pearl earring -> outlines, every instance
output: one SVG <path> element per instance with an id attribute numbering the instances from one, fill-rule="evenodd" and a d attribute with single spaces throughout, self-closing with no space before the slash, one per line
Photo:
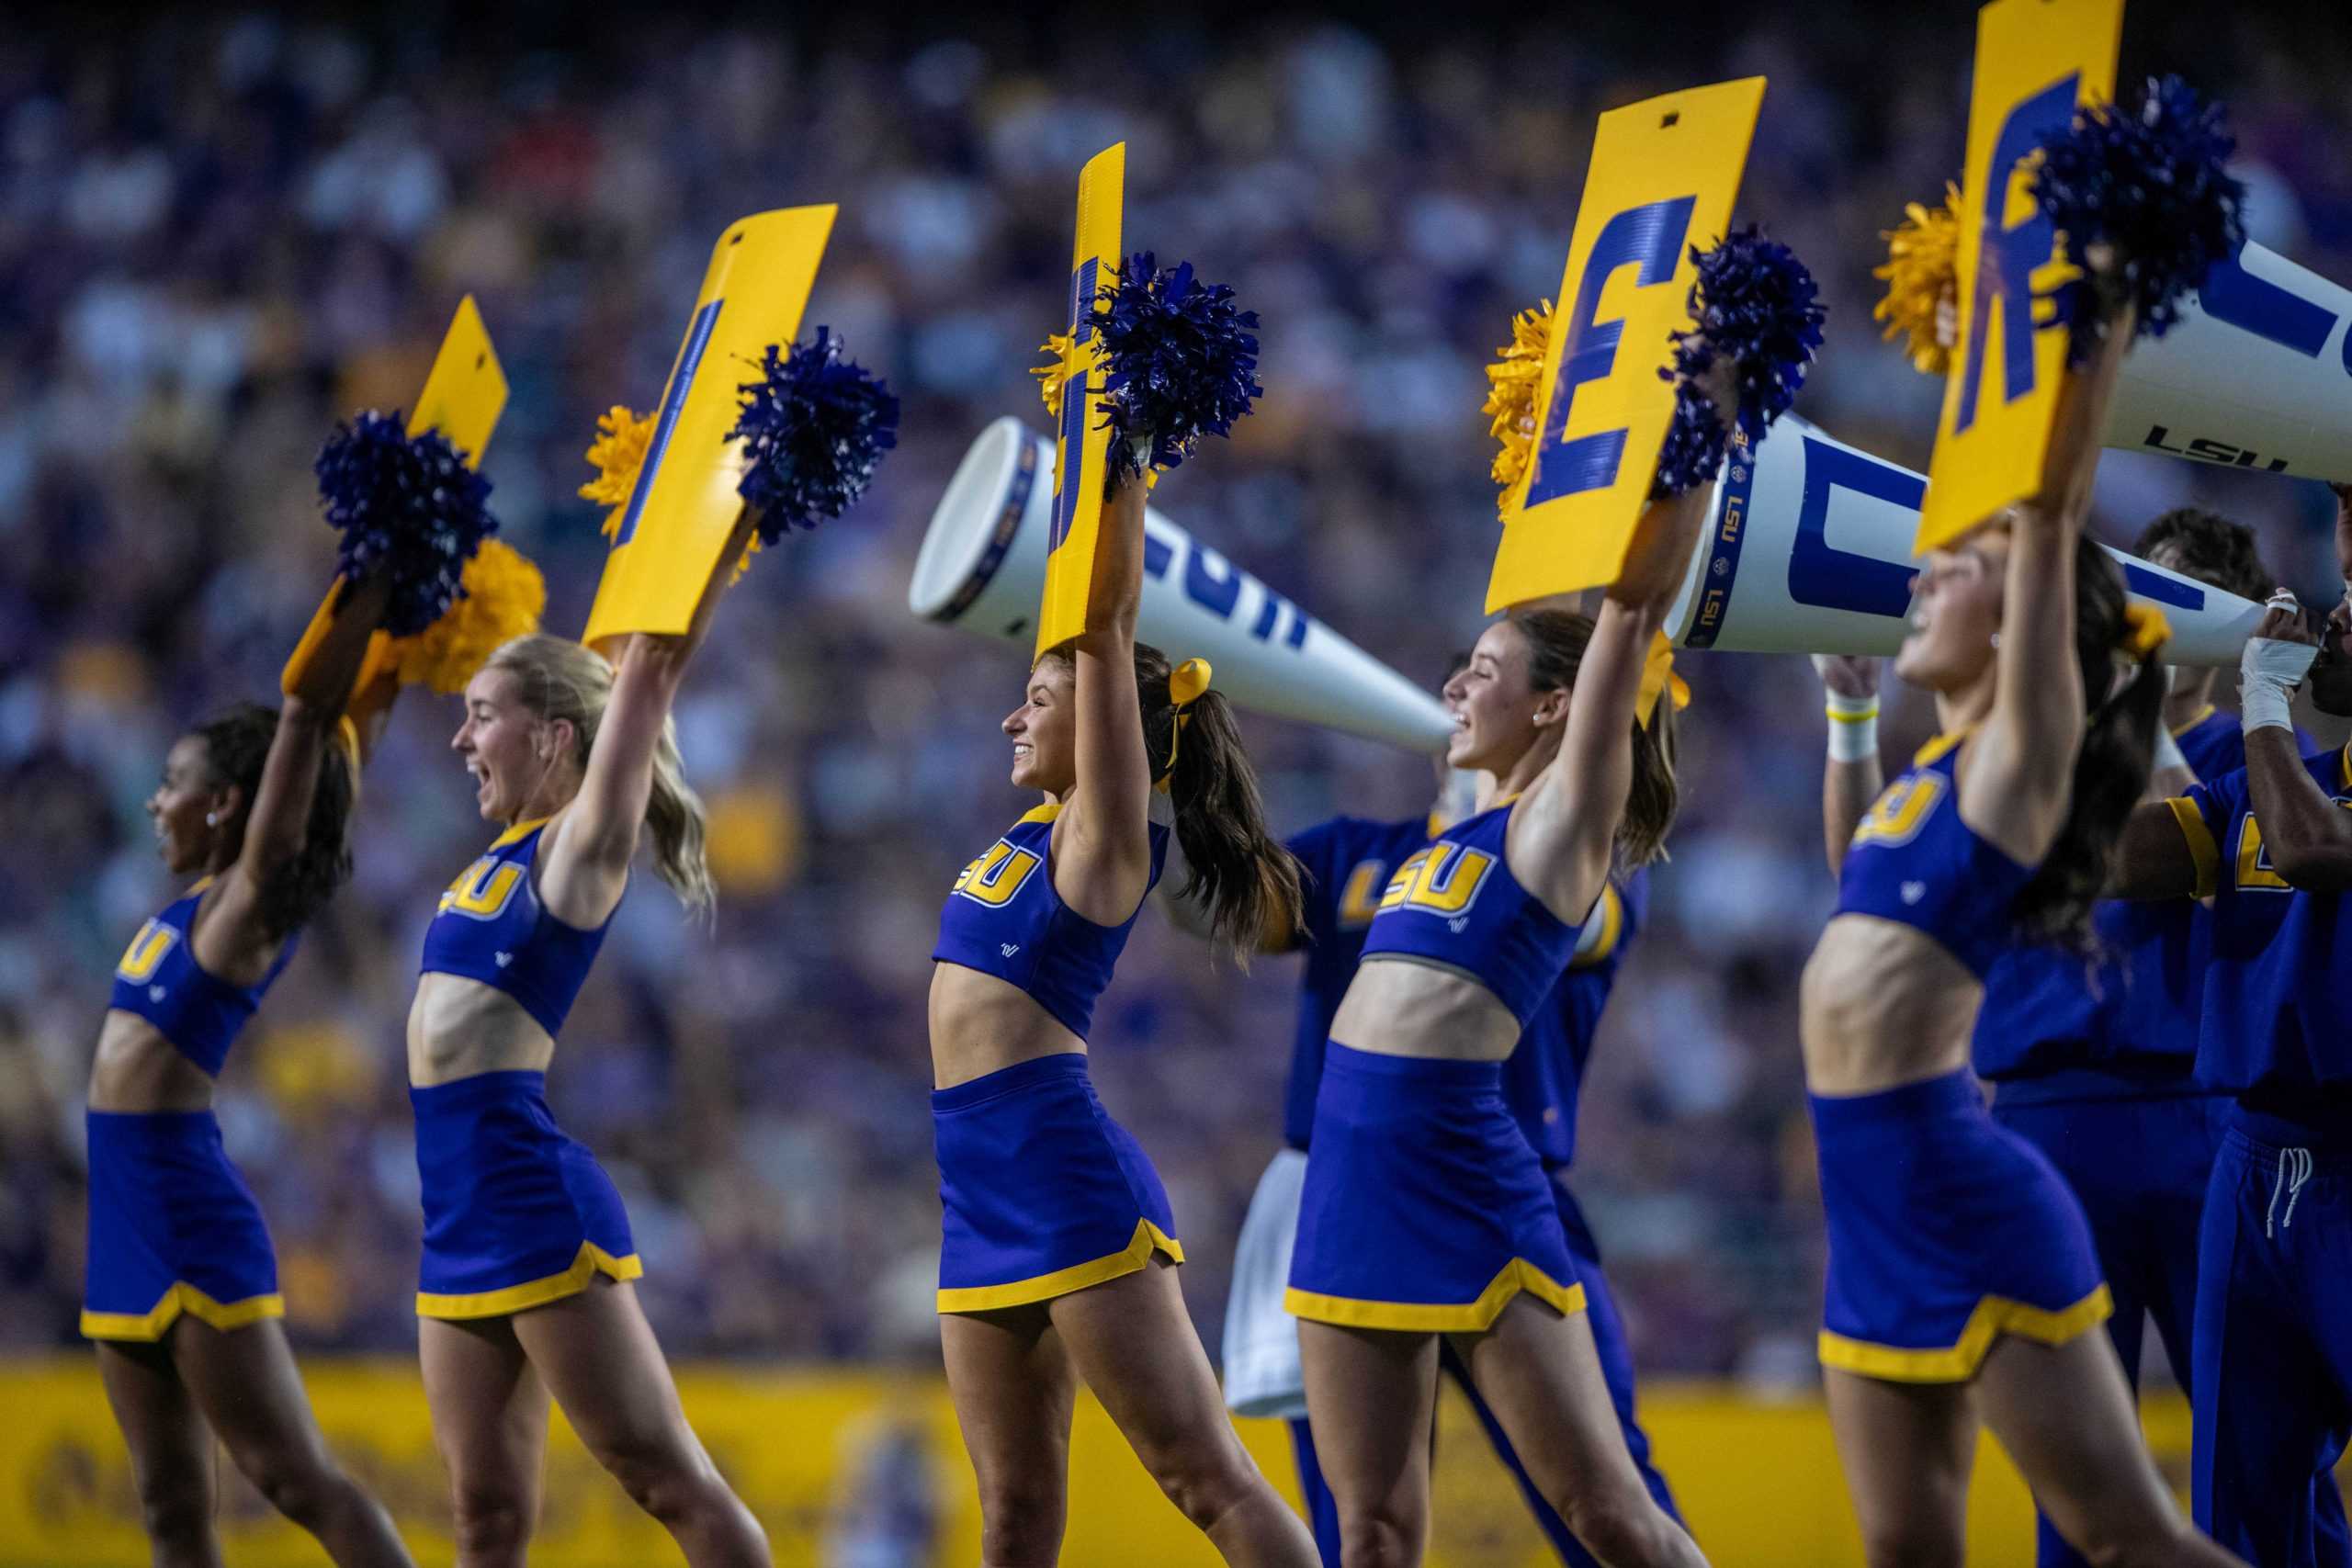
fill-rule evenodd
<path id="1" fill-rule="evenodd" d="M 206 825 L 210 826 L 218 826 L 218 814 L 214 812 L 208 812 L 205 818 Z"/>

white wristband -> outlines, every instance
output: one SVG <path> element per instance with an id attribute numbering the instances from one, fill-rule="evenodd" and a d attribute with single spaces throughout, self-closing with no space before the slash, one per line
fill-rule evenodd
<path id="1" fill-rule="evenodd" d="M 1881 706 L 1877 696 L 1849 696 L 1832 692 L 1826 694 L 1826 710 L 1828 719 L 1828 758 L 1835 762 L 1856 762 L 1869 760 L 1878 755 L 1878 717 Z"/>
<path id="2" fill-rule="evenodd" d="M 2160 722 L 2156 730 L 2152 771 L 2160 773 L 2169 769 L 2186 769 L 2188 765 L 2185 756 L 2168 728 Z"/>
<path id="3" fill-rule="evenodd" d="M 2289 639 L 2250 638 L 2242 654 L 2240 692 L 2243 731 L 2248 733 L 2266 728 L 2293 729 L 2290 699 L 2319 652 L 2313 646 Z"/>

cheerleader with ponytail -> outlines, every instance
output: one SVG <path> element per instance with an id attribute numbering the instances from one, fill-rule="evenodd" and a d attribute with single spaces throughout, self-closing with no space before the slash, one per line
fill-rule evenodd
<path id="1" fill-rule="evenodd" d="M 1833 742 L 1828 814 L 1839 901 L 1803 976 L 1801 1030 L 1830 1255 L 1819 1352 L 1834 1429 L 1871 1562 L 1959 1562 L 1979 1414 L 2015 1460 L 2062 1543 L 2095 1562 L 2209 1565 L 2235 1562 L 2181 1518 L 2146 1449 L 2117 1352 L 2098 1328 L 2112 1307 L 2081 1203 L 2037 1147 L 1990 1114 L 1969 1060 L 1988 974 L 2025 944 L 2070 948 L 2077 974 L 2096 951 L 2090 919 L 2123 824 L 2148 780 L 2165 689 L 2162 615 L 2128 603 L 2120 570 L 2083 532 L 2104 410 L 2135 330 L 2161 331 L 2207 240 L 2233 229 L 2236 206 L 2202 110 L 2168 88 L 2138 114 L 2094 108 L 2046 142 L 2035 193 L 2081 272 L 2058 300 L 2076 372 L 2062 389 L 2036 492 L 1925 560 L 1896 672 L 1935 693 L 1944 729 L 1838 840 L 1841 771 L 1874 772 L 1874 748 Z M 1868 697 L 1850 690 L 1832 717 L 1867 724 Z"/>
<path id="2" fill-rule="evenodd" d="M 288 668 L 280 710 L 242 705 L 192 729 L 173 745 L 147 808 L 166 868 L 194 884 L 138 931 L 119 964 L 92 1073 L 88 1111 L 89 1234 L 83 1333 L 96 1342 L 107 1396 L 130 1446 L 142 1518 L 157 1563 L 219 1563 L 214 1438 L 267 1502 L 313 1535 L 337 1564 L 406 1564 L 410 1560 L 384 1508 L 334 1464 L 314 1421 L 284 1333 L 274 1250 L 260 1209 L 225 1153 L 212 1106 L 215 1082 L 237 1035 L 291 959 L 300 932 L 347 879 L 360 741 L 397 690 L 398 659 L 480 618 L 458 587 L 496 525 L 485 508 L 489 486 L 438 431 L 410 436 L 397 418 L 369 413 L 336 432 L 317 463 L 328 520 L 343 531 L 337 582 Z"/>
<path id="3" fill-rule="evenodd" d="M 617 1190 L 589 1151 L 553 1123 L 544 1088 L 559 1034 L 622 899 L 639 840 L 650 837 L 656 872 L 695 917 L 711 913 L 714 887 L 703 855 L 704 809 L 684 775 L 671 709 L 734 566 L 751 547 L 840 513 L 865 486 L 896 417 L 895 399 L 849 364 L 820 329 L 815 345 L 766 354 L 763 378 L 744 388 L 742 509 L 681 635 L 628 634 L 613 660 L 567 638 L 537 633 L 501 645 L 464 687 L 464 716 L 451 741 L 472 782 L 481 816 L 503 829 L 442 895 L 429 925 L 406 1037 L 424 1219 L 419 1294 L 420 1357 L 436 1442 L 451 1477 L 458 1561 L 468 1568 L 522 1563 L 538 1514 L 550 1398 L 631 1498 L 668 1529 L 692 1565 L 769 1563 L 765 1535 L 695 1437 L 632 1283 L 643 1271 Z"/>
<path id="4" fill-rule="evenodd" d="M 1229 309 L 1230 290 L 1193 284 L 1189 267 L 1159 272 L 1137 256 L 1106 292 L 1102 312 L 1119 418 L 1151 434 L 1114 439 L 1113 477 L 1094 547 L 1089 629 L 1043 655 L 1002 728 L 1012 742 L 1011 783 L 1045 797 L 957 875 L 942 911 L 929 1003 L 935 1135 L 944 1224 L 938 1301 L 947 1378 L 979 1487 L 985 1563 L 1046 1563 L 1058 1558 L 1067 1508 L 1068 1449 L 1077 1382 L 1084 1379 L 1169 1496 L 1231 1563 L 1309 1565 L 1317 1560 L 1309 1534 L 1259 1472 L 1233 1429 L 1172 1269 L 1184 1258 L 1166 1194 L 1147 1156 L 1099 1102 L 1087 1070 L 1093 1009 L 1162 866 L 1171 830 L 1190 865 L 1185 889 L 1236 955 L 1255 951 L 1268 919 L 1295 923 L 1300 897 L 1295 863 L 1266 830 L 1252 770 L 1207 665 L 1136 644 L 1148 468 L 1174 467 L 1203 431 L 1221 430 L 1255 395 L 1249 321 Z M 1159 308 L 1186 300 L 1217 329 L 1205 334 L 1154 332 Z M 1169 395 L 1209 382 L 1220 395 Z"/>

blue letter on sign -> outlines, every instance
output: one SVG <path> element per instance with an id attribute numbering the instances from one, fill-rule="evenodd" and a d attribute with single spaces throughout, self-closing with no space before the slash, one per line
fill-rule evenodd
<path id="1" fill-rule="evenodd" d="M 657 424 L 614 543 L 615 549 L 631 543 L 668 448 L 723 305 L 723 299 L 715 299 L 697 310 L 660 410 Z"/>
<path id="2" fill-rule="evenodd" d="M 1084 450 L 1091 377 L 1083 373 L 1068 379 L 1062 389 L 1060 432 L 1063 463 L 1048 537 L 1049 553 L 1067 540 L 1083 483 Z M 1094 302 L 1097 290 L 1098 262 L 1090 256 L 1073 274 L 1070 289 L 1069 323 L 1073 345 L 1085 344 L 1095 334 Z"/>
<path id="3" fill-rule="evenodd" d="M 2003 331 L 2004 401 L 2014 401 L 2033 392 L 2036 380 L 2033 349 L 2031 273 L 2051 261 L 2055 242 L 2054 227 L 2037 207 L 2032 216 L 2014 228 L 2003 227 L 2012 172 L 2043 134 L 2066 128 L 2074 114 L 2078 73 L 2071 73 L 2015 107 L 1997 137 L 1980 205 L 1981 239 L 1971 312 L 1972 328 L 1953 434 L 1967 432 L 1974 422 L 1994 300 L 2000 301 Z"/>
<path id="4" fill-rule="evenodd" d="M 1564 496 L 1608 487 L 1614 483 L 1626 436 L 1624 429 L 1600 432 L 1566 441 L 1564 437 L 1577 387 L 1611 375 L 1623 331 L 1622 321 L 1595 321 L 1601 293 L 1610 277 L 1623 265 L 1637 265 L 1637 287 L 1650 287 L 1672 279 L 1695 208 L 1695 196 L 1646 204 L 1617 214 L 1602 230 L 1589 258 L 1565 327 L 1566 332 L 1544 429 L 1539 434 L 1525 504 L 1531 506 Z"/>

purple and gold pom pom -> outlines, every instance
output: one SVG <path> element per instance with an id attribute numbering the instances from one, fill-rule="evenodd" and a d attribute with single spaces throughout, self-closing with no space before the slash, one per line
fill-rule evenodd
<path id="1" fill-rule="evenodd" d="M 2078 363 L 2100 337 L 2102 315 L 2127 303 L 2137 306 L 2137 333 L 2157 338 L 2179 320 L 2181 299 L 2198 288 L 2214 265 L 2235 255 L 2245 243 L 2244 186 L 2224 166 L 2235 148 L 2221 106 L 2203 97 L 2177 77 L 2149 78 L 2135 107 L 2103 105 L 2078 109 L 2068 128 L 2042 138 L 2031 191 L 2061 235 L 2066 257 L 2082 274 L 2055 290 L 2056 319 L 2071 329 L 2070 355 Z M 2113 250 L 2112 265 L 2098 277 L 2089 274 L 2089 252 L 2103 245 Z"/>
<path id="2" fill-rule="evenodd" d="M 761 543 L 772 545 L 793 528 L 813 529 L 820 522 L 840 517 L 866 488 L 884 453 L 895 446 L 899 402 L 884 382 L 842 355 L 842 341 L 820 325 L 811 344 L 795 344 L 787 356 L 772 344 L 763 353 L 760 379 L 741 385 L 742 409 L 728 438 L 742 437 L 748 466 L 737 488 L 744 502 L 757 512 L 756 531 Z"/>
<path id="3" fill-rule="evenodd" d="M 1121 265 L 1116 281 L 1102 287 L 1092 315 L 1107 368 L 1106 423 L 1114 432 L 1112 465 L 1129 474 L 1174 468 L 1195 450 L 1203 435 L 1225 435 L 1263 391 L 1256 379 L 1258 315 L 1236 309 L 1231 287 L 1199 282 L 1190 263 L 1158 270 L 1151 252 L 1132 254 Z"/>
<path id="4" fill-rule="evenodd" d="M 314 463 L 325 520 L 342 533 L 337 570 L 350 581 L 389 572 L 393 588 L 382 628 L 395 637 L 415 636 L 438 620 L 461 593 L 464 566 L 498 525 L 487 509 L 491 482 L 467 466 L 465 456 L 436 430 L 410 437 L 401 414 L 366 411 L 347 424 L 338 423 Z"/>
<path id="5" fill-rule="evenodd" d="M 1674 335 L 1674 364 L 1659 375 L 1678 384 L 1677 408 L 1664 445 L 1653 496 L 1677 494 L 1713 479 L 1721 466 L 1728 436 L 1713 402 L 1694 382 L 1721 358 L 1729 360 L 1736 401 L 1731 422 L 1749 446 L 1760 442 L 1769 425 L 1790 407 L 1820 345 L 1825 313 L 1813 276 L 1789 247 L 1766 239 L 1752 225 L 1702 253 L 1695 245 L 1690 254 L 1697 270 L 1689 302 L 1695 328 Z"/>

